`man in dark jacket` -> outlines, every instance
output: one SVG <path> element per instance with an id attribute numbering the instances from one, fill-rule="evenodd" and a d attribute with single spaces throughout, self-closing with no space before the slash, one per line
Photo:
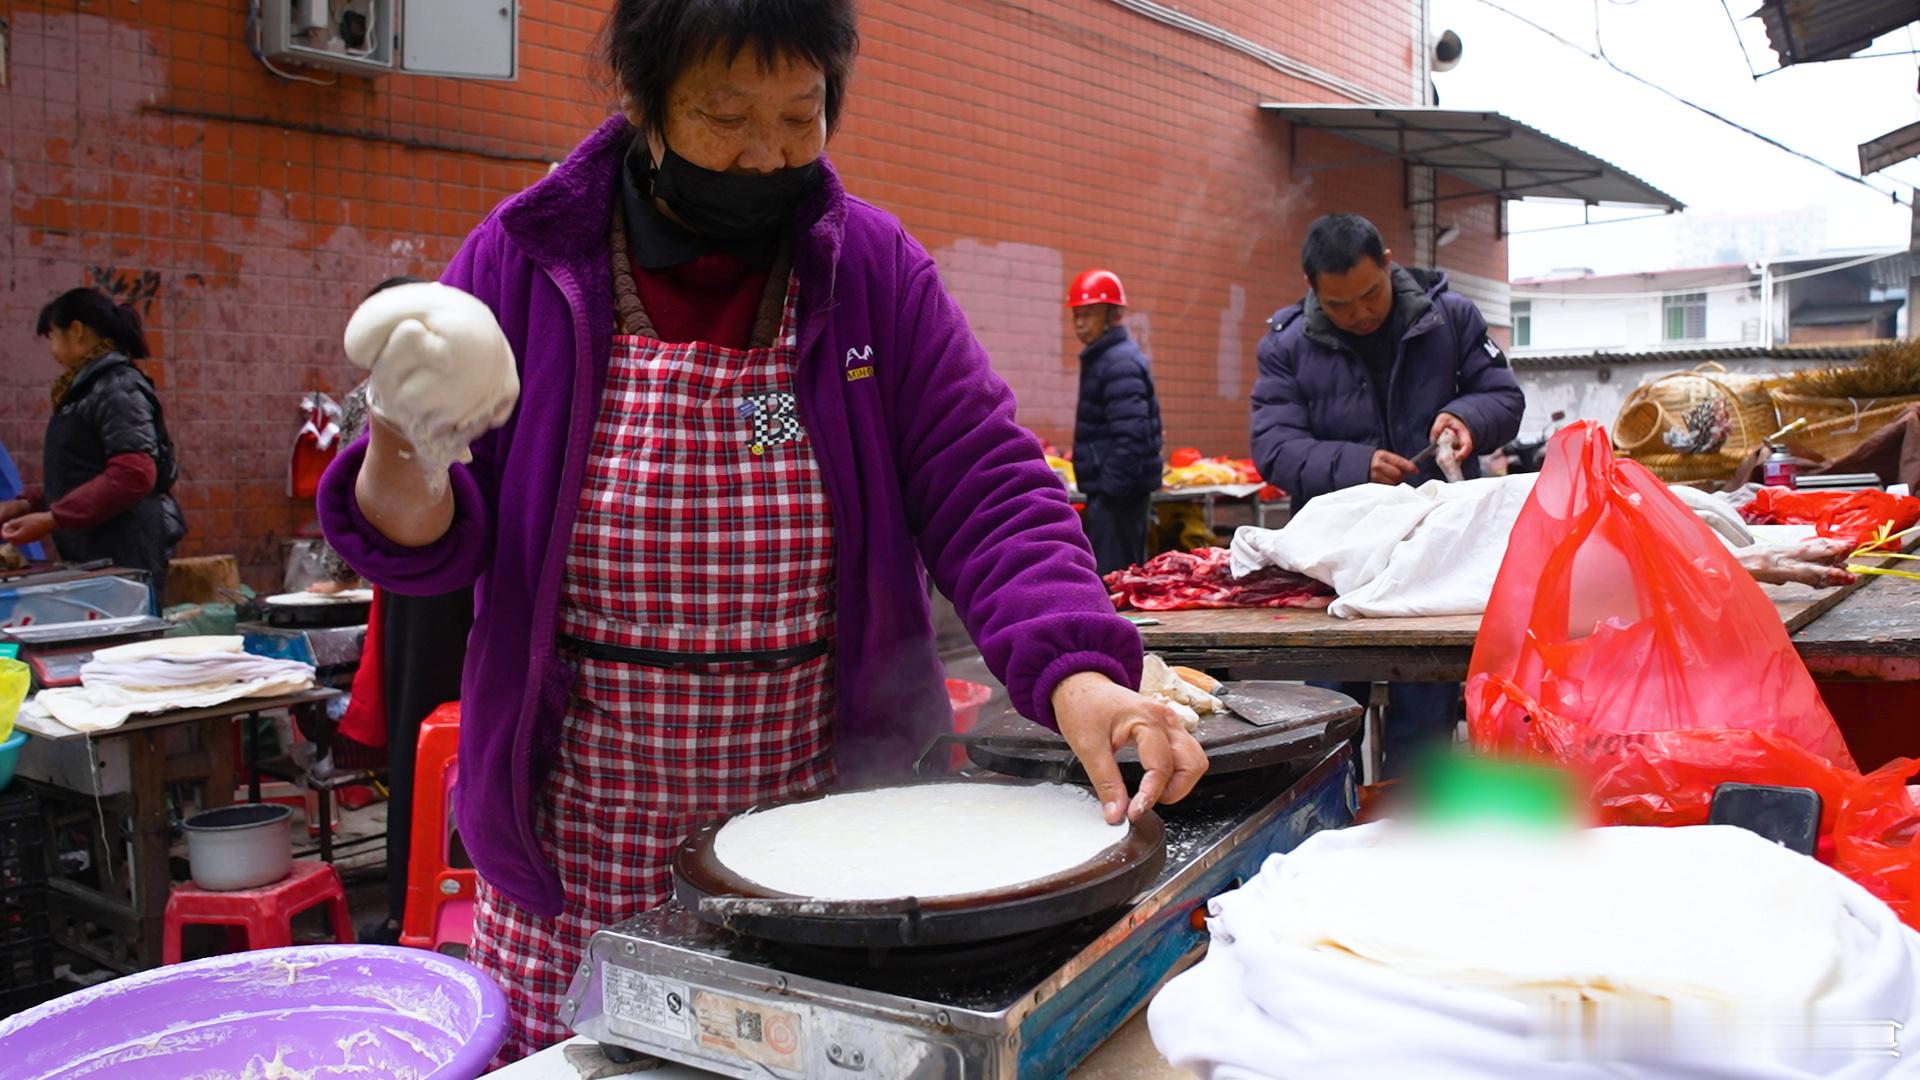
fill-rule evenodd
<path id="1" fill-rule="evenodd" d="M 1489 338 L 1486 322 L 1470 300 L 1449 291 L 1444 273 L 1409 269 L 1394 264 L 1375 226 L 1357 215 L 1335 214 L 1312 223 L 1301 257 L 1310 292 L 1303 301 L 1276 314 L 1258 348 L 1258 372 L 1252 403 L 1253 458 L 1264 478 L 1288 492 L 1296 509 L 1320 494 L 1364 483 L 1421 483 L 1442 477 L 1435 459 L 1413 464 L 1425 447 L 1451 431 L 1465 477 L 1478 476 L 1477 452 L 1498 448 L 1517 436 L 1525 401 L 1500 348 Z M 1390 691 L 1385 758 L 1389 776 L 1402 774 L 1420 747 L 1450 738 L 1457 716 L 1458 684 L 1395 684 Z M 1356 682 L 1335 687 L 1366 702 L 1371 686 Z"/>
<path id="2" fill-rule="evenodd" d="M 1083 520 L 1102 575 L 1145 561 L 1151 494 L 1162 486 L 1161 422 L 1148 359 L 1130 337 L 1122 322 L 1127 301 L 1120 279 L 1110 271 L 1096 269 L 1084 272 L 1074 280 L 1068 297 L 1075 335 L 1084 344 L 1073 450 L 1076 484 L 1087 500 Z"/>
<path id="3" fill-rule="evenodd" d="M 1472 302 L 1448 290 L 1446 275 L 1394 265 L 1375 226 L 1357 215 L 1337 214 L 1313 223 L 1301 256 L 1310 290 L 1303 302 L 1276 313 L 1260 345 L 1252 411 L 1253 457 L 1264 478 L 1288 492 L 1296 508 L 1319 494 L 1368 482 L 1424 482 L 1442 476 L 1432 459 L 1417 467 L 1410 460 L 1448 429 L 1455 434 L 1465 475 L 1478 476 L 1476 453 L 1495 449 L 1516 437 L 1525 401 L 1500 349 L 1488 337 L 1486 323 Z"/>

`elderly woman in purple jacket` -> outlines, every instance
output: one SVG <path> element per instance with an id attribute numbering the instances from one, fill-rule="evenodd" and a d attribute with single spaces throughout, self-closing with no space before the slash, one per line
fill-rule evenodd
<path id="1" fill-rule="evenodd" d="M 1142 648 L 1133 626 L 1115 616 L 1069 502 L 926 253 L 891 216 L 847 194 L 822 154 L 842 103 L 857 36 L 849 0 L 618 0 L 605 41 L 623 106 L 547 178 L 503 204 L 470 236 L 442 280 L 484 302 L 510 350 L 518 402 L 444 472 L 406 441 L 400 400 L 376 401 L 371 436 L 342 454 L 324 480 L 320 513 L 330 542 L 367 578 L 398 593 L 432 594 L 476 584 L 476 615 L 463 680 L 458 823 L 482 878 L 472 957 L 505 986 L 518 1020 L 504 1056 L 516 1058 L 565 1035 L 557 1010 L 588 935 L 666 898 L 670 850 L 690 827 L 760 801 L 902 773 L 949 719 L 921 568 L 951 599 L 1020 712 L 1063 733 L 1088 770 L 1110 821 L 1186 795 L 1205 768 L 1204 753 L 1168 711 L 1136 694 Z M 406 392 L 474 393 L 444 366 L 408 380 Z M 1131 743 L 1150 768 L 1130 799 L 1112 754 Z"/>

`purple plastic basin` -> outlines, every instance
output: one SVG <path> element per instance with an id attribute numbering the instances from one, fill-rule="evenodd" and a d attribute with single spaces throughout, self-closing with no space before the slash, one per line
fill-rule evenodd
<path id="1" fill-rule="evenodd" d="M 79 991 L 0 1022 L 0 1057 L 8 1080 L 182 1080 L 254 1080 L 258 1078 L 470 1080 L 481 1075 L 505 1039 L 508 1019 L 503 995 L 488 977 L 468 964 L 432 952 L 377 946 L 320 945 L 238 953 L 149 971 Z"/>

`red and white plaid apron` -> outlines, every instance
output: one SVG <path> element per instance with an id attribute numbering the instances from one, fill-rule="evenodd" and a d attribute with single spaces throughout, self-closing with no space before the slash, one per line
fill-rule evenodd
<path id="1" fill-rule="evenodd" d="M 570 1035 L 558 1017 L 569 981 L 591 935 L 668 899 L 671 852 L 690 829 L 761 802 L 816 790 L 832 780 L 829 729 L 835 705 L 831 657 L 818 647 L 832 635 L 835 562 L 831 515 L 822 475 L 800 423 L 794 397 L 796 289 L 790 280 L 779 330 L 771 347 L 734 350 L 701 343 L 670 344 L 642 336 L 616 336 L 569 555 L 560 630 L 577 670 L 556 764 L 544 789 L 535 830 L 565 885 L 565 912 L 553 920 L 535 918 L 481 881 L 471 958 L 503 986 L 515 1021 L 501 1060 L 516 1060 Z M 602 658 L 604 647 L 675 654 L 656 664 Z M 804 660 L 767 660 L 778 652 L 814 654 Z M 754 654 L 759 660 L 713 660 L 727 654 Z"/>

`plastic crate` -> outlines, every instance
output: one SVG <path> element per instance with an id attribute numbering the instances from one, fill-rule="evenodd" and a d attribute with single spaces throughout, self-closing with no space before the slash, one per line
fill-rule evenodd
<path id="1" fill-rule="evenodd" d="M 45 827 L 38 798 L 23 787 L 0 794 L 0 890 L 10 890 L 23 886 L 44 884 L 48 878 L 48 857 Z"/>
<path id="2" fill-rule="evenodd" d="M 0 891 L 0 949 L 24 942 L 51 937 L 51 925 L 48 887 L 43 884 Z"/>
<path id="3" fill-rule="evenodd" d="M 37 987 L 53 981 L 54 977 L 52 942 L 48 937 L 0 945 L 0 993 L 10 993 L 16 989 Z"/>

